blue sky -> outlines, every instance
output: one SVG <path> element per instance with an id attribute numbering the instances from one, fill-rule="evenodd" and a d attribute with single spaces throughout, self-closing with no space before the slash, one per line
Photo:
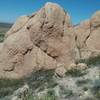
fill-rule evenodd
<path id="1" fill-rule="evenodd" d="M 100 10 L 100 0 L 0 0 L 0 22 L 11 22 L 11 23 L 15 22 L 15 21 L 19 16 L 26 15 L 32 15 L 30 14 L 37 11 L 47 2 L 54 2 L 60 4 L 70 15 L 72 19 L 72 21 L 75 25 L 76 24 L 83 20 L 90 18 L 91 16 L 95 11 Z"/>

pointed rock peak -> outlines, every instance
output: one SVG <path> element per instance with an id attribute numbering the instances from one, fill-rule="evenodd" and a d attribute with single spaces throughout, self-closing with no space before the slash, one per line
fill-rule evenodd
<path id="1" fill-rule="evenodd" d="M 95 12 L 93 16 L 97 16 L 100 17 L 100 10 L 99 10 Z"/>
<path id="2" fill-rule="evenodd" d="M 82 21 L 79 26 L 82 28 L 87 29 L 91 28 L 90 27 L 90 20 L 88 19 L 83 21 Z"/>
<path id="3" fill-rule="evenodd" d="M 45 5 L 45 7 L 51 7 L 52 8 L 56 7 L 57 8 L 61 8 L 58 4 L 50 2 L 47 2 Z"/>
<path id="4" fill-rule="evenodd" d="M 71 26 L 71 19 L 67 11 L 66 13 L 65 10 L 59 5 L 55 3 L 47 2 L 43 8 L 45 13 L 45 15 L 48 21 L 49 20 L 52 22 L 53 21 L 57 23 L 61 22 L 65 22 L 66 19 L 66 23 L 67 25 L 65 26 Z"/>
<path id="5" fill-rule="evenodd" d="M 93 28 L 96 28 L 100 26 L 100 10 L 95 13 L 94 14 L 91 19 L 91 24 Z"/>
<path id="6" fill-rule="evenodd" d="M 66 13 L 63 8 L 59 5 L 55 3 L 47 2 L 44 7 L 47 12 L 48 10 L 48 13 L 52 13 L 53 12 L 57 13 L 58 11 L 64 13 L 65 14 Z"/>

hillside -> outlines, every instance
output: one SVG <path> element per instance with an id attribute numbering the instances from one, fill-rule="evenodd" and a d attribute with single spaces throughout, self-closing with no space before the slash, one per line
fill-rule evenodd
<path id="1" fill-rule="evenodd" d="M 3 42 L 5 33 L 11 28 L 12 24 L 6 23 L 1 23 L 0 21 L 0 42 Z"/>

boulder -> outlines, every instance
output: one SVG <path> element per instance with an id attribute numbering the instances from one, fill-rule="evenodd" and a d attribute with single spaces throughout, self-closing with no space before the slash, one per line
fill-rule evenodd
<path id="1" fill-rule="evenodd" d="M 100 45 L 99 47 L 100 43 L 100 33 L 99 35 L 100 31 L 100 11 L 98 11 L 90 18 L 92 19 L 88 20 L 82 22 L 78 25 L 74 27 L 75 32 L 76 36 L 76 43 L 77 53 L 78 51 L 77 55 L 79 59 L 88 59 L 89 57 L 93 57 L 98 55 L 99 53 L 100 55 Z"/>
<path id="2" fill-rule="evenodd" d="M 100 31 L 100 11 L 97 11 L 92 17 L 90 21 L 91 21 L 91 34 L 88 39 L 86 43 L 88 48 L 91 50 L 97 51 L 100 52 L 100 45 L 99 47 L 100 43 L 100 33 L 99 35 Z"/>
<path id="3" fill-rule="evenodd" d="M 83 54 L 84 52 L 89 54 L 87 50 L 86 52 L 87 49 L 86 42 L 88 38 L 90 35 L 90 20 L 86 20 L 82 22 L 78 25 L 74 27 L 75 32 L 76 36 L 75 40 L 76 42 L 75 41 L 76 45 L 76 61 L 78 58 L 78 60 L 82 58 L 86 58 L 88 55 L 87 54 Z"/>
<path id="4" fill-rule="evenodd" d="M 36 46 L 37 46 L 46 53 L 50 56 L 55 59 L 59 62 L 65 63 L 67 67 L 73 60 L 73 56 L 74 44 L 74 32 L 69 15 L 67 14 L 69 13 L 65 13 L 63 9 L 58 5 L 56 4 L 48 3 L 33 17 L 35 18 L 30 19 L 26 26 L 29 30 L 30 31 L 31 39 Z"/>
<path id="5" fill-rule="evenodd" d="M 63 10 L 60 6 L 54 3 L 46 3 L 44 7 L 42 7 L 39 11 L 35 13 L 30 16 L 23 16 L 18 19 L 12 27 L 6 34 L 6 36 L 5 40 L 1 46 L 0 47 L 0 77 L 17 78 L 21 78 L 38 70 L 43 70 L 56 69 L 56 72 L 60 74 L 60 72 L 64 72 L 64 68 L 66 69 L 70 69 L 76 67 L 76 64 L 78 60 L 83 59 L 87 59 L 90 57 L 98 56 L 99 53 L 100 55 L 100 45 L 99 47 L 100 41 L 100 11 L 98 11 L 89 19 L 80 23 L 80 24 L 73 26 L 71 22 L 71 19 L 68 13 Z M 59 63 L 64 65 L 61 68 L 57 67 Z"/>
<path id="6" fill-rule="evenodd" d="M 87 64 L 83 63 L 78 63 L 77 65 L 77 69 L 83 70 L 88 68 Z"/>
<path id="7" fill-rule="evenodd" d="M 74 50 L 75 44 L 74 37 L 75 39 L 74 31 L 73 27 L 71 23 L 70 16 L 58 5 L 54 3 L 46 3 L 44 7 L 40 9 L 37 13 L 33 14 L 30 16 L 24 16 L 19 18 L 18 20 L 7 33 L 6 36 L 6 38 L 3 44 L 3 47 L 0 54 L 0 75 L 6 74 L 3 76 L 8 77 L 13 77 L 20 78 L 26 76 L 32 72 L 34 72 L 38 70 L 44 70 L 55 69 L 57 66 L 58 62 L 61 63 L 63 63 L 67 68 L 70 64 L 70 63 L 74 62 Z"/>
<path id="8" fill-rule="evenodd" d="M 60 77 L 64 77 L 65 76 L 66 70 L 63 64 L 58 64 L 56 69 L 55 70 L 55 74 Z"/>
<path id="9" fill-rule="evenodd" d="M 72 62 L 67 70 L 68 71 L 76 68 L 77 66 L 77 64 L 73 63 Z"/>
<path id="10" fill-rule="evenodd" d="M 93 29 L 97 29 L 95 28 L 100 27 L 100 11 L 98 11 L 92 16 L 91 21 L 91 25 Z"/>

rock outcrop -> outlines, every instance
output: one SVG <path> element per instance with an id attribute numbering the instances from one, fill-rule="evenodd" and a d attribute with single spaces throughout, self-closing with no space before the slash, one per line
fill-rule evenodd
<path id="1" fill-rule="evenodd" d="M 60 64 L 63 67 L 59 69 L 62 70 L 63 68 L 65 73 L 65 69 L 71 69 L 67 67 L 70 67 L 71 65 L 75 66 L 74 62 L 80 59 L 87 59 L 87 58 L 96 56 L 100 54 L 100 11 L 96 12 L 91 18 L 91 19 L 81 22 L 79 25 L 75 26 L 72 25 L 71 20 L 69 14 L 64 11 L 60 6 L 54 3 L 46 3 L 45 6 L 35 13 L 30 16 L 24 16 L 20 17 L 17 21 L 12 27 L 6 34 L 5 40 L 3 44 L 0 47 L 0 77 L 21 78 L 31 73 L 31 72 L 35 72 L 38 70 L 42 70 L 55 69 L 58 73 L 57 69 Z"/>
<path id="2" fill-rule="evenodd" d="M 1 76 L 4 75 L 6 76 L 4 77 L 14 77 L 19 78 L 31 73 L 31 72 L 43 69 L 46 70 L 51 69 L 55 69 L 59 63 L 63 64 L 65 67 L 69 67 L 69 66 L 73 61 L 74 63 L 74 49 L 75 43 L 74 38 L 74 31 L 73 27 L 71 23 L 70 16 L 58 5 L 54 3 L 45 3 L 47 4 L 36 13 L 31 16 L 24 16 L 18 19 L 18 21 L 13 25 L 11 29 L 7 32 L 5 41 L 4 41 L 0 56 L 0 71 Z"/>
<path id="3" fill-rule="evenodd" d="M 78 25 L 74 27 L 75 32 L 76 36 L 76 41 L 77 53 L 77 57 L 78 59 L 82 58 L 83 59 L 87 59 L 87 58 L 96 56 L 100 54 L 100 33 L 99 35 L 100 31 L 100 11 L 98 11 L 90 18 L 92 19 L 88 20 L 82 22 Z"/>

